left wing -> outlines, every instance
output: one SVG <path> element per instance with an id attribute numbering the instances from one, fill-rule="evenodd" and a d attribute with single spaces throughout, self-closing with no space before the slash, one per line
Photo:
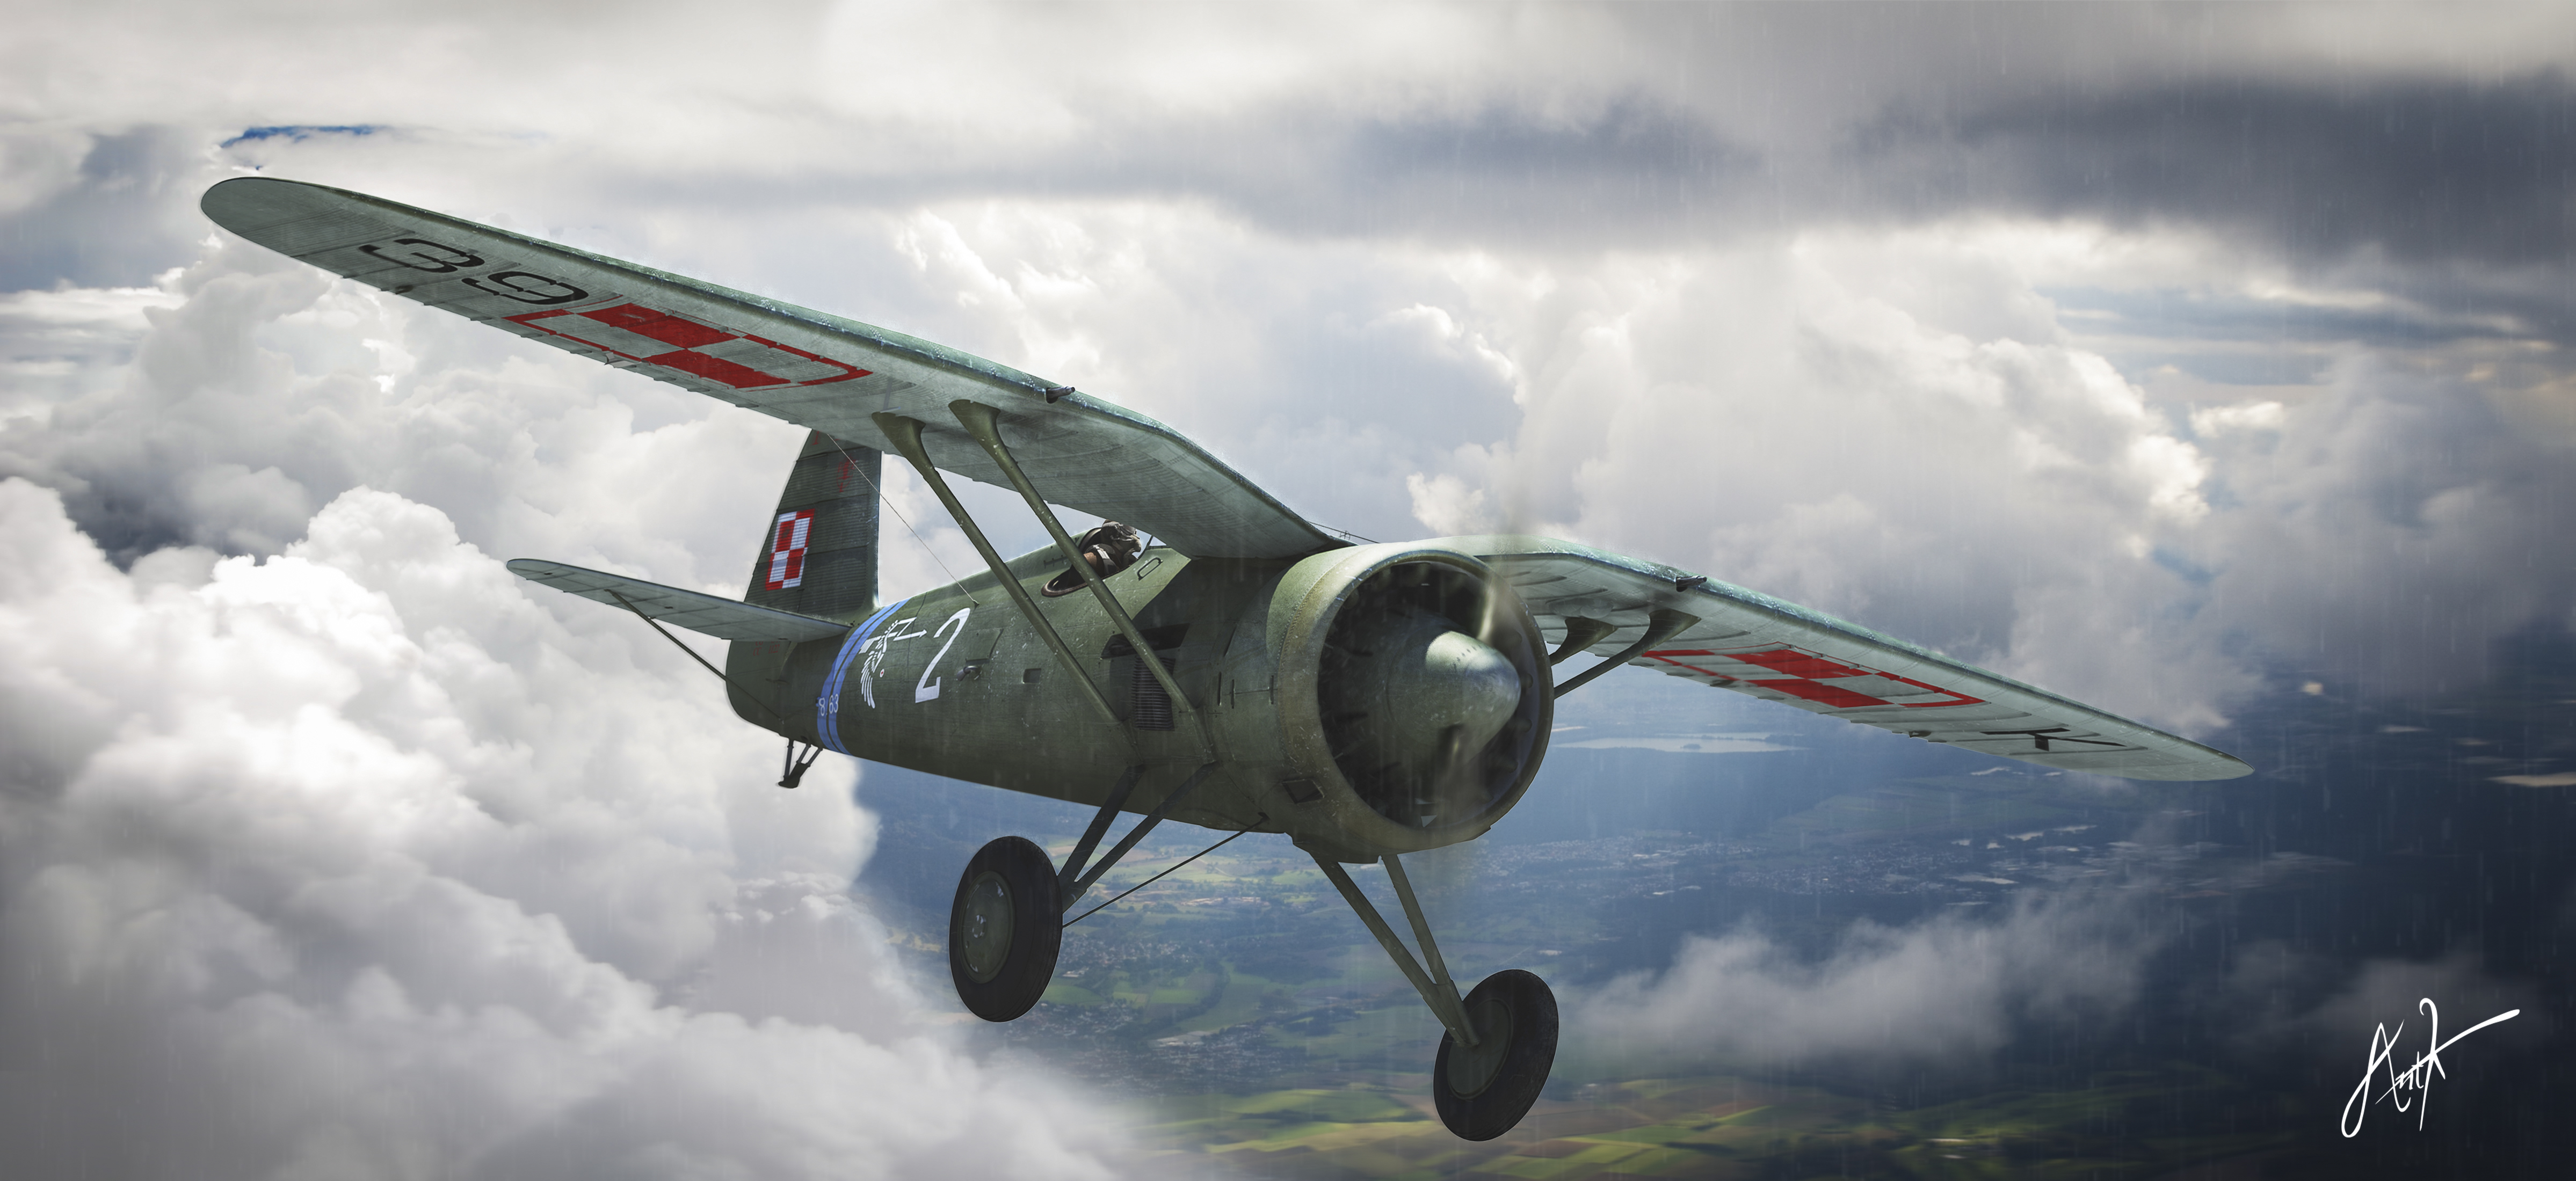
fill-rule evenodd
<path id="1" fill-rule="evenodd" d="M 1654 611 L 1677 611 L 1697 619 L 1630 660 L 1675 676 L 1930 741 L 2057 768 L 2146 780 L 2214 780 L 2248 775 L 2252 768 L 2232 756 L 1887 636 L 1779 600 L 1680 570 L 1561 541 L 1509 535 L 1451 538 L 1436 542 L 1476 555 L 1505 578 L 1556 643 L 1573 637 L 1582 651 L 1612 657 L 1645 637 Z"/>
<path id="2" fill-rule="evenodd" d="M 264 177 L 238 177 L 210 187 L 200 205 L 214 222 L 251 241 L 342 276 L 519 336 L 870 447 L 892 449 L 870 416 L 890 411 L 924 423 L 923 444 L 937 468 L 1006 488 L 1010 482 L 948 410 L 952 401 L 968 400 L 997 409 L 1014 455 L 1049 501 L 1133 525 L 1192 557 L 1294 557 L 1345 544 L 1327 536 L 1192 441 L 1151 418 L 1006 366 L 896 332 L 362 194 Z"/>
<path id="3" fill-rule="evenodd" d="M 619 609 L 631 609 L 650 619 L 664 621 L 727 641 L 807 641 L 842 635 L 851 629 L 849 625 L 551 561 L 517 558 L 506 563 L 507 570 L 521 578 Z"/>

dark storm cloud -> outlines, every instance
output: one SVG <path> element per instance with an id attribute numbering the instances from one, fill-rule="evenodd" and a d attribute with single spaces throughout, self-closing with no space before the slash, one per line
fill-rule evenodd
<path id="1" fill-rule="evenodd" d="M 2255 240 L 2301 262 L 2326 264 L 2366 250 L 2404 267 L 2559 268 L 2576 261 L 2576 89 L 2555 71 L 2494 83 L 2442 80 L 2303 83 L 2255 77 L 2021 88 L 1997 95 L 1902 93 L 1814 155 L 1733 136 L 1709 116 L 1641 92 L 1570 113 L 1497 103 L 1462 112 L 1414 111 L 1349 119 L 1289 107 L 1216 125 L 1143 119 L 1117 141 L 1072 146 L 1053 159 L 953 174 L 936 195 L 1039 189 L 1117 196 L 1190 191 L 1285 230 L 1601 245 L 1743 231 L 1824 216 L 1918 220 L 1985 211 L 2199 225 Z M 2563 300 L 2564 288 L 2522 294 Z"/>
<path id="2" fill-rule="evenodd" d="M 1759 155 L 1684 112 L 1644 98 L 1630 98 L 1579 118 L 1556 118 L 1494 106 L 1464 115 L 1377 119 L 1339 128 L 1310 149 L 1316 172 L 1302 184 L 1278 186 L 1253 177 L 1214 186 L 1246 211 L 1285 228 L 1346 233 L 1392 228 L 1438 240 L 1502 236 L 1540 243 L 1623 244 L 1687 233 L 1715 200 L 1741 192 L 1762 171 Z"/>
<path id="3" fill-rule="evenodd" d="M 1217 120 L 1147 108 L 1098 114 L 1101 130 L 1005 158 L 968 154 L 937 161 L 911 151 L 858 151 L 747 198 L 786 205 L 859 202 L 885 208 L 972 196 L 1205 200 L 1289 236 L 1351 236 L 1555 251 L 1656 247 L 1722 241 L 1823 222 L 1906 223 L 1985 214 L 2099 219 L 2125 227 L 2202 228 L 2298 266 L 2392 293 L 2411 306 L 2364 312 L 2272 308 L 2260 321 L 2212 308 L 2225 331 L 2264 330 L 2408 346 L 2469 337 L 2528 334 L 2561 339 L 2576 330 L 2568 274 L 2576 256 L 2576 91 L 2554 70 L 2496 82 L 2432 79 L 2298 81 L 2252 73 L 2178 80 L 2170 76 L 1995 86 L 1970 78 L 1892 91 L 1874 112 L 1812 138 L 1728 128 L 1724 117 L 1639 87 L 1589 101 L 1550 105 L 1493 98 L 1464 106 L 1345 111 L 1301 93 Z M 729 176 L 678 174 L 639 159 L 618 191 L 684 201 L 747 199 Z"/>
<path id="4" fill-rule="evenodd" d="M 1094 131 L 1004 154 L 907 143 L 919 131 L 862 119 L 817 130 L 839 148 L 748 192 L 729 170 L 669 170 L 666 159 L 608 160 L 593 180 L 630 200 L 894 208 L 963 197 L 1199 198 L 1291 235 L 1389 237 L 1578 250 L 1729 238 L 1823 219 L 1918 220 L 1991 212 L 2209 227 L 2310 267 L 2365 262 L 2421 304 L 2514 315 L 2548 336 L 2564 334 L 2570 294 L 2562 271 L 2576 261 L 2576 89 L 2548 71 L 2505 81 L 2413 80 L 2298 82 L 2253 75 L 1982 88 L 1973 79 L 1893 91 L 1877 109 L 1812 144 L 1774 135 L 1758 143 L 1717 115 L 1638 86 L 1561 104 L 1485 97 L 1471 103 L 1344 109 L 1295 93 L 1219 118 L 1111 102 L 1090 113 Z M 159 191 L 202 174 L 209 154 L 292 168 L 307 141 L 348 140 L 369 126 L 189 130 L 161 127 L 93 136 L 72 182 L 12 217 L 6 287 L 134 284 L 179 257 L 198 226 L 172 219 Z"/>
<path id="5" fill-rule="evenodd" d="M 2524 324 L 2514 318 L 2457 313 L 2408 304 L 2356 307 L 2301 305 L 2220 292 L 2139 292 L 2052 288 L 2046 293 L 2063 312 L 2085 317 L 2085 329 L 2124 336 L 2203 342 L 2257 342 L 2275 344 L 2312 344 L 2362 340 L 2393 348 L 2419 347 L 2466 339 L 2510 339 L 2523 335 Z"/>
<path id="6" fill-rule="evenodd" d="M 2028 97 L 1944 121 L 1898 110 L 1856 131 L 1845 158 L 1864 170 L 1893 166 L 1910 185 L 1885 197 L 1931 211 L 1945 205 L 2002 205 L 2039 213 L 2179 218 L 2252 229 L 2297 255 L 2316 258 L 2374 246 L 2406 262 L 2463 257 L 2501 264 L 2569 261 L 2572 226 L 2567 204 L 2576 176 L 2576 99 L 2563 76 L 2553 72 L 2492 85 L 2452 81 L 2303 86 L 2265 80 L 2176 82 L 2115 92 L 2074 91 Z"/>
<path id="7" fill-rule="evenodd" d="M 1304 96 L 1243 117 L 1208 119 L 1141 110 L 1104 118 L 1111 132 L 1003 159 L 974 156 L 941 162 L 910 153 L 858 152 L 747 194 L 730 175 L 672 170 L 641 160 L 612 182 L 621 193 L 668 200 L 895 209 L 962 198 L 1189 199 L 1208 201 L 1289 236 L 1408 238 L 1455 244 L 1506 242 L 1543 247 L 1646 246 L 1728 228 L 1716 215 L 1752 196 L 1765 195 L 1763 154 L 1686 110 L 1646 95 L 1634 94 L 1574 112 L 1534 111 L 1496 100 L 1464 111 L 1406 110 L 1356 114 L 1320 110 Z"/>
<path id="8" fill-rule="evenodd" d="M 2576 95 L 2562 74 L 2552 71 L 2496 83 L 2432 80 L 2300 84 L 2261 78 L 2167 82 L 2109 91 L 2075 88 L 2023 95 L 1946 117 L 1900 107 L 1854 130 L 1835 165 L 1868 180 L 1850 188 L 1858 204 L 1913 218 L 1970 210 L 2205 226 L 2314 267 L 2364 260 L 2400 272 L 2386 277 L 2422 304 L 2513 314 L 2554 337 L 2567 334 L 2570 292 L 2564 270 L 2576 261 Z M 2420 320 L 2397 329 L 2393 344 L 2428 327 Z"/>
<path id="9" fill-rule="evenodd" d="M 1324 123 L 1295 114 L 1205 131 L 1181 129 L 1046 171 L 1052 183 L 1110 196 L 1161 186 L 1214 199 L 1289 233 L 1366 234 L 1582 248 L 1727 238 L 1823 219 L 1916 221 L 1991 212 L 2206 228 L 2307 268 L 2344 268 L 2418 306 L 2383 310 L 2186 308 L 2188 327 L 2413 346 L 2464 337 L 2570 332 L 2569 268 L 2576 258 L 2576 89 L 2555 71 L 2502 82 L 2392 81 L 2329 84 L 2242 78 L 2023 89 L 1989 98 L 1941 95 L 1947 116 L 1929 113 L 1908 93 L 1815 155 L 1734 138 L 1701 114 L 1640 94 L 1574 116 L 1513 107 Z M 984 174 L 974 184 L 1019 188 L 1003 175 Z"/>

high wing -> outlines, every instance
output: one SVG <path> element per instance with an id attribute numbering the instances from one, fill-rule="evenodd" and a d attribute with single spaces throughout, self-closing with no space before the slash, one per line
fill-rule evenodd
<path id="1" fill-rule="evenodd" d="M 266 177 L 222 181 L 205 193 L 200 206 L 217 224 L 254 242 L 332 272 L 527 338 L 868 446 L 889 449 L 870 415 L 889 411 L 923 422 L 925 446 L 934 465 L 972 480 L 1008 487 L 1009 481 L 946 409 L 953 400 L 969 399 L 998 409 L 1014 455 L 1051 502 L 1130 524 L 1195 557 L 1292 557 L 1340 545 L 1185 437 L 1150 418 L 1022 372 L 906 335 L 353 192 Z"/>
<path id="2" fill-rule="evenodd" d="M 619 609 L 631 609 L 645 616 L 729 641 L 809 641 L 843 635 L 850 625 L 551 561 L 518 559 L 507 562 L 507 570 L 524 579 Z"/>
<path id="3" fill-rule="evenodd" d="M 1518 535 L 1449 538 L 1441 542 L 1482 558 L 1511 584 L 1553 641 L 1593 637 L 1578 650 L 1614 657 L 1645 637 L 1654 611 L 1677 611 L 1697 619 L 1629 660 L 1672 675 L 1929 741 L 2062 769 L 2149 780 L 2216 780 L 2248 775 L 2251 767 L 2230 755 L 1795 605 L 1679 570 L 1560 541 Z"/>

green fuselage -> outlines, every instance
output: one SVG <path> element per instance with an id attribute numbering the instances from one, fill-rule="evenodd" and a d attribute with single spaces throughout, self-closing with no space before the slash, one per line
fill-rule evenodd
<path id="1" fill-rule="evenodd" d="M 1192 559 L 1166 548 L 1151 549 L 1105 582 L 1167 665 L 1206 729 L 1171 707 L 1098 602 L 1087 592 L 1045 599 L 1038 589 L 1065 566 L 1061 554 L 1049 547 L 1009 563 L 1116 718 L 1112 725 L 988 571 L 890 604 L 860 620 L 847 638 L 805 643 L 735 644 L 726 663 L 737 715 L 783 735 L 857 757 L 978 783 L 1091 805 L 1101 804 L 1129 766 L 1147 767 L 1125 810 L 1147 812 L 1203 762 L 1219 764 L 1171 817 L 1212 828 L 1282 830 L 1277 783 L 1288 775 L 1277 740 L 1276 667 L 1263 640 L 1264 609 L 1290 563 Z"/>

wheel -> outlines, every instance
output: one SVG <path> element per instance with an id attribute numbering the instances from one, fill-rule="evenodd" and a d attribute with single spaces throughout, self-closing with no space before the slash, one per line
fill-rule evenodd
<path id="1" fill-rule="evenodd" d="M 1492 1139 L 1511 1129 L 1527 1113 L 1545 1085 L 1553 1062 L 1559 1029 L 1557 1005 L 1547 984 L 1533 973 L 1513 968 L 1488 977 L 1467 996 L 1464 1008 L 1480 1040 L 1473 1049 L 1456 1045 L 1454 1035 L 1443 1034 L 1433 1074 L 1434 1103 L 1444 1124 L 1457 1136 L 1474 1142 Z"/>
<path id="2" fill-rule="evenodd" d="M 1058 882 L 1052 862 L 1041 848 L 1025 838 L 1010 835 L 988 843 L 970 860 L 961 877 L 952 906 L 948 940 L 949 962 L 957 994 L 971 1012 L 991 1022 L 1011 1021 L 1027 1012 L 1040 998 L 1053 978 L 1062 932 Z"/>

